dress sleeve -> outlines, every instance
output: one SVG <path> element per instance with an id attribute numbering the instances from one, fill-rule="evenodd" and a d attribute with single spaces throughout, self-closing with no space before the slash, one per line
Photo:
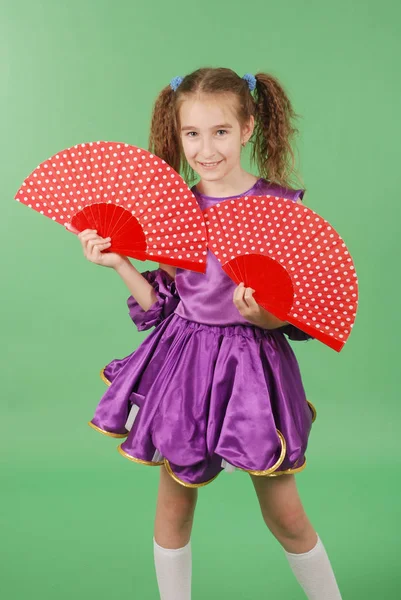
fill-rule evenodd
<path id="1" fill-rule="evenodd" d="M 297 191 L 296 189 L 294 195 L 293 200 L 296 202 L 299 198 L 302 202 L 305 192 L 305 190 L 301 189 L 298 189 Z"/>
<path id="2" fill-rule="evenodd" d="M 146 311 L 141 308 L 133 296 L 130 296 L 127 301 L 130 317 L 137 327 L 138 331 L 146 330 L 159 324 L 174 311 L 180 300 L 176 287 L 174 279 L 163 269 L 160 268 L 155 270 L 142 272 L 142 276 L 150 283 L 155 291 L 158 300 Z"/>

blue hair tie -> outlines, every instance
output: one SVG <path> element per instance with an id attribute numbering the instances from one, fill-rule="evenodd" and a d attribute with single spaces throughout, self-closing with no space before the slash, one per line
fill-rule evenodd
<path id="1" fill-rule="evenodd" d="M 251 92 L 255 89 L 257 81 L 254 75 L 247 73 L 241 78 L 247 82 L 249 89 Z"/>
<path id="2" fill-rule="evenodd" d="M 176 91 L 179 86 L 182 82 L 183 81 L 183 77 L 179 76 L 177 76 L 173 78 L 170 83 L 170 86 L 173 91 Z"/>

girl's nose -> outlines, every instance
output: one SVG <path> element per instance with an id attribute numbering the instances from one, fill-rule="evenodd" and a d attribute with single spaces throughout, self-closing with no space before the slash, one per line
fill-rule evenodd
<path id="1" fill-rule="evenodd" d="M 210 159 L 214 158 L 215 154 L 216 154 L 215 151 L 213 143 L 211 140 L 204 140 L 202 146 L 202 154 L 205 159 Z"/>

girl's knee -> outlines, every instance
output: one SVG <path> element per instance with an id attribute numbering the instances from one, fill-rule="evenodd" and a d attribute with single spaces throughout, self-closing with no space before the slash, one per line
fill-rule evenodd
<path id="1" fill-rule="evenodd" d="M 184 494 L 171 496 L 169 495 L 159 497 L 159 503 L 158 510 L 163 514 L 163 518 L 167 520 L 168 522 L 183 526 L 192 522 L 196 504 L 196 495 L 191 494 L 182 493 Z"/>
<path id="2" fill-rule="evenodd" d="M 303 510 L 297 511 L 285 511 L 285 510 L 276 517 L 274 525 L 280 536 L 290 539 L 295 539 L 302 538 L 311 526 L 308 518 Z"/>
<path id="3" fill-rule="evenodd" d="M 183 494 L 184 495 L 159 497 L 155 522 L 155 538 L 157 543 L 161 546 L 167 548 L 181 548 L 187 544 L 190 538 L 193 522 L 196 500 L 195 496 Z"/>
<path id="4" fill-rule="evenodd" d="M 310 530 L 311 526 L 298 494 L 295 480 L 293 476 L 286 476 L 286 478 L 268 479 L 254 477 L 253 481 L 258 497 L 264 521 L 276 538 L 280 539 L 297 539 L 301 538 Z"/>
<path id="5" fill-rule="evenodd" d="M 286 548 L 292 547 L 290 545 L 306 542 L 309 544 L 311 539 L 315 537 L 315 532 L 307 516 L 303 510 L 297 511 L 283 510 L 273 516 L 263 516 L 266 524 L 276 539 Z"/>

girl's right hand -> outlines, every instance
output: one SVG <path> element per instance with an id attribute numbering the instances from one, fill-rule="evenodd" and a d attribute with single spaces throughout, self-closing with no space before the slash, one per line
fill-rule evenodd
<path id="1" fill-rule="evenodd" d="M 116 269 L 129 259 L 116 253 L 104 253 L 103 251 L 111 246 L 111 238 L 103 238 L 98 235 L 97 234 L 96 230 L 91 230 L 87 229 L 79 233 L 78 236 L 82 246 L 85 258 L 95 264 Z"/>

